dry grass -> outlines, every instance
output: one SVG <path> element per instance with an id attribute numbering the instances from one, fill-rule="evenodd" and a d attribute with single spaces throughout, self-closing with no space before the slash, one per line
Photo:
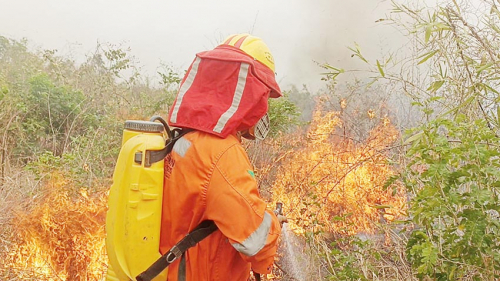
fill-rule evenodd
<path id="1" fill-rule="evenodd" d="M 14 210 L 22 209 L 33 204 L 36 199 L 36 190 L 39 185 L 39 181 L 34 180 L 34 177 L 22 170 L 10 170 L 9 172 L 10 176 L 1 179 L 0 192 L 0 280 L 16 280 L 16 275 L 13 274 L 11 269 L 7 264 L 7 254 L 14 245 L 13 223 L 14 223 L 15 214 Z"/>

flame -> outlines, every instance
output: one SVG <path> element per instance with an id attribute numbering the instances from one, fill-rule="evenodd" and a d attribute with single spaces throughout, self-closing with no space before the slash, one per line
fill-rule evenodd
<path id="1" fill-rule="evenodd" d="M 106 207 L 106 194 L 98 194 L 90 195 L 88 190 L 82 188 L 75 196 L 70 196 L 72 182 L 58 174 L 53 174 L 50 181 L 44 186 L 44 195 L 40 203 L 36 204 L 27 212 L 18 212 L 12 223 L 15 243 L 10 247 L 5 263 L 13 275 L 22 279 L 41 280 L 102 280 L 106 270 L 107 258 L 105 252 L 105 231 L 104 227 Z"/>
<path id="2" fill-rule="evenodd" d="M 387 223 L 399 218 L 404 212 L 406 208 L 406 200 L 404 188 L 400 185 L 396 185 L 397 194 L 393 195 L 393 190 L 384 190 L 383 186 L 388 177 L 395 174 L 394 169 L 388 163 L 388 152 L 390 147 L 399 137 L 399 133 L 386 116 L 370 133 L 368 138 L 362 143 L 357 143 L 345 136 L 337 136 L 338 129 L 343 127 L 343 122 L 338 112 L 324 112 L 320 105 L 313 115 L 313 119 L 306 138 L 302 139 L 300 149 L 291 153 L 280 169 L 272 189 L 274 202 L 280 201 L 284 203 L 284 210 L 289 219 L 291 228 L 298 233 L 324 231 L 332 233 L 351 234 L 362 232 L 373 233 L 379 222 Z"/>

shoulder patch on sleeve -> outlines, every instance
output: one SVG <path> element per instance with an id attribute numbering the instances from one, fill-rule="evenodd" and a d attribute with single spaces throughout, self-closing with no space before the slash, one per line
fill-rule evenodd
<path id="1" fill-rule="evenodd" d="M 254 171 L 250 170 L 247 170 L 247 171 L 250 175 L 251 177 L 255 179 L 255 175 Z"/>

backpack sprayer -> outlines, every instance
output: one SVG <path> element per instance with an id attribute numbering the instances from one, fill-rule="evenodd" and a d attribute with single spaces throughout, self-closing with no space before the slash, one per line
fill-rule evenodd
<path id="1" fill-rule="evenodd" d="M 168 271 L 167 266 L 183 255 L 185 251 L 198 243 L 217 229 L 216 225 L 211 221 L 205 221 L 201 223 L 166 253 L 162 256 L 159 251 L 162 209 L 163 203 L 164 158 L 171 152 L 176 141 L 191 130 L 187 129 L 175 129 L 171 130 L 165 120 L 158 116 L 154 116 L 148 121 L 129 120 L 125 122 L 121 148 L 115 168 L 108 199 L 108 211 L 106 217 L 106 246 L 109 262 L 106 281 L 127 281 L 131 280 L 150 281 L 166 280 Z"/>
<path id="2" fill-rule="evenodd" d="M 109 263 L 106 279 L 115 281 L 124 280 L 132 280 L 161 256 L 159 250 L 164 170 L 164 160 L 167 148 L 175 137 L 174 132 L 170 130 L 167 124 L 161 117 L 155 116 L 149 121 L 126 120 L 123 134 L 121 148 L 114 171 L 113 182 L 109 192 L 108 207 L 106 218 L 106 247 Z M 166 280 L 166 270 L 155 280 Z"/>

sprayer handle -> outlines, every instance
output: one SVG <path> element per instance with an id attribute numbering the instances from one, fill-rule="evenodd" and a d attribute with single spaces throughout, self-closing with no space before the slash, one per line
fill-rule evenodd
<path id="1" fill-rule="evenodd" d="M 283 203 L 279 202 L 277 202 L 276 205 L 276 210 L 273 212 L 277 215 L 283 215 Z"/>

